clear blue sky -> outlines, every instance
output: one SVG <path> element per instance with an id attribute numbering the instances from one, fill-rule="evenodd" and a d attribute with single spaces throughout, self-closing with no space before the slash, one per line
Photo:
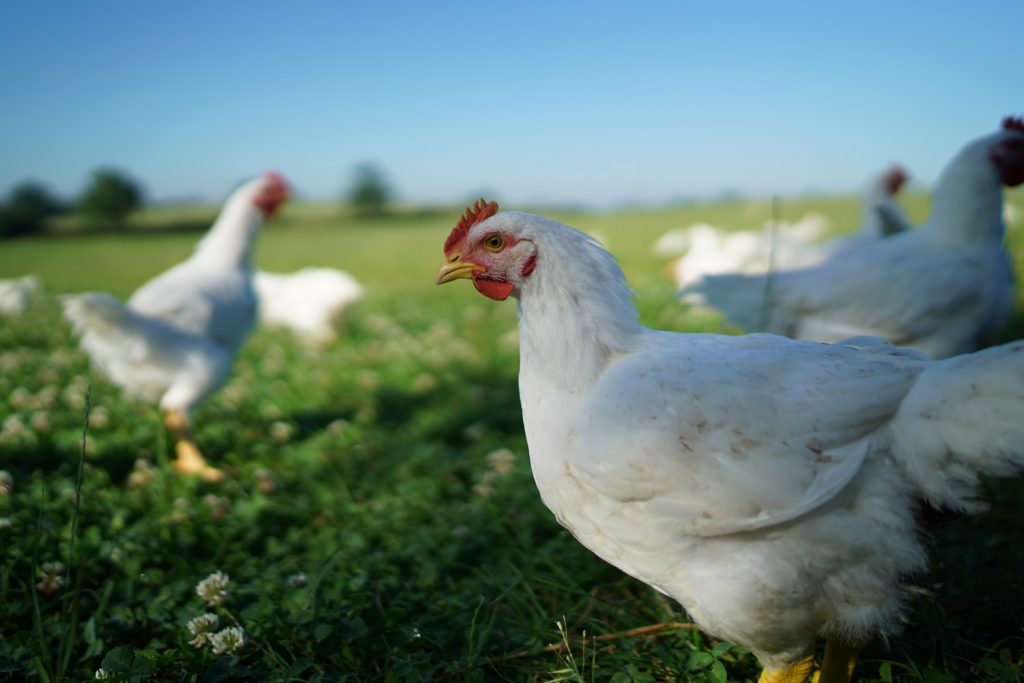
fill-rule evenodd
<path id="1" fill-rule="evenodd" d="M 100 164 L 119 167 L 141 180 L 152 198 L 221 197 L 239 180 L 269 168 L 280 170 L 307 196 L 328 198 L 341 194 L 356 163 L 370 159 L 384 168 L 402 200 L 455 202 L 485 190 L 510 203 L 654 201 L 733 190 L 755 195 L 854 190 L 890 161 L 903 161 L 918 182 L 927 185 L 961 144 L 996 128 L 1002 115 L 1024 112 L 1024 1 L 804 2 L 353 2 L 68 0 L 4 0 L 0 5 L 0 71 L 4 92 L 0 115 L 0 193 L 26 177 L 41 180 L 62 194 L 74 194 Z"/>

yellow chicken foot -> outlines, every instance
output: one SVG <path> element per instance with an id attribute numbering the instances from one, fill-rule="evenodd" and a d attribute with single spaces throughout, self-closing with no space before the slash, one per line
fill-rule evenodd
<path id="1" fill-rule="evenodd" d="M 188 428 L 188 421 L 186 416 L 179 411 L 170 411 L 164 417 L 164 423 L 175 439 L 176 458 L 171 465 L 180 473 L 192 476 L 198 476 L 206 481 L 214 483 L 221 481 L 224 476 L 220 470 L 208 465 L 195 443 Z"/>
<path id="2" fill-rule="evenodd" d="M 772 669 L 765 668 L 758 679 L 758 683 L 804 683 L 813 669 L 814 659 L 812 654 L 797 662 L 791 666 L 782 668 Z"/>
<path id="3" fill-rule="evenodd" d="M 823 661 L 820 672 L 816 674 L 813 683 L 850 683 L 857 657 L 861 647 L 848 645 L 830 637 L 827 641 Z"/>

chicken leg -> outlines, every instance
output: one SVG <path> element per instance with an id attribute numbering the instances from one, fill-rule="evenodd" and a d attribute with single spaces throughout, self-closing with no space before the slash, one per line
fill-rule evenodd
<path id="1" fill-rule="evenodd" d="M 171 465 L 182 474 L 200 477 L 206 481 L 215 483 L 221 481 L 224 476 L 220 470 L 208 465 L 198 448 L 188 428 L 188 418 L 183 412 L 176 410 L 170 410 L 164 416 L 164 424 L 175 439 L 175 446 L 176 458 Z"/>
<path id="2" fill-rule="evenodd" d="M 813 683 L 849 683 L 856 663 L 856 659 L 861 647 L 849 645 L 830 637 L 827 641 L 821 670 L 814 676 Z"/>
<path id="3" fill-rule="evenodd" d="M 788 667 L 771 669 L 765 668 L 761 673 L 757 683 L 804 683 L 813 668 L 814 660 L 813 654 L 811 654 Z"/>

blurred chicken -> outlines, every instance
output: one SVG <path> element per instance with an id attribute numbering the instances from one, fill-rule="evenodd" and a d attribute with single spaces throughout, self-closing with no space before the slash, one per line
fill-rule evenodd
<path id="1" fill-rule="evenodd" d="M 825 232 L 827 220 L 819 214 L 809 214 L 796 223 L 781 223 L 776 227 L 769 221 L 762 231 L 728 231 L 703 223 L 694 224 L 685 230 L 685 254 L 667 265 L 668 276 L 680 287 L 695 283 L 704 275 L 730 272 L 755 273 L 765 272 L 768 268 L 770 254 L 775 267 L 799 267 L 816 263 L 823 258 L 821 249 L 815 241 Z"/>
<path id="2" fill-rule="evenodd" d="M 1014 279 L 1011 261 L 1003 243 L 1004 234 L 1002 185 L 1012 187 L 1024 183 L 1024 120 L 1007 117 L 1000 131 L 969 143 L 945 167 L 933 192 L 931 215 L 919 228 L 845 249 L 815 267 L 762 275 L 709 275 L 681 293 L 689 301 L 717 308 L 734 324 L 746 330 L 763 330 L 803 339 L 834 341 L 854 335 L 880 336 L 940 359 L 974 350 L 1006 323 L 1013 309 Z"/>
<path id="3" fill-rule="evenodd" d="M 824 233 L 827 224 L 823 216 L 811 213 L 795 224 L 783 223 L 775 227 L 770 221 L 761 232 L 747 231 L 725 231 L 700 223 L 678 233 L 674 231 L 661 236 L 654 250 L 663 252 L 670 246 L 681 247 L 685 254 L 668 265 L 668 276 L 681 288 L 694 284 L 706 275 L 728 273 L 763 273 L 769 269 L 769 257 L 775 270 L 807 267 L 819 263 L 838 251 L 907 230 L 910 225 L 894 198 L 908 178 L 901 167 L 893 166 L 872 180 L 864 194 L 861 225 L 853 234 L 822 242 L 817 241 Z"/>
<path id="4" fill-rule="evenodd" d="M 330 342 L 336 338 L 334 324 L 344 311 L 363 296 L 363 287 L 350 275 L 342 271 L 328 268 L 306 268 L 291 274 L 282 274 L 256 271 L 254 281 L 259 303 L 259 318 L 262 325 L 288 327 L 305 340 L 318 344 Z"/>
<path id="5" fill-rule="evenodd" d="M 862 221 L 860 227 L 852 234 L 834 239 L 822 244 L 821 260 L 850 247 L 888 237 L 907 231 L 913 227 L 897 202 L 896 197 L 909 178 L 907 172 L 900 166 L 894 165 L 873 179 L 864 193 L 862 201 Z"/>
<path id="6" fill-rule="evenodd" d="M 0 314 L 9 315 L 19 315 L 25 311 L 33 298 L 41 291 L 41 283 L 37 275 L 28 275 L 16 279 L 0 280 Z"/>
<path id="7" fill-rule="evenodd" d="M 158 401 L 166 425 L 176 439 L 176 469 L 216 482 L 223 475 L 205 462 L 189 431 L 190 411 L 225 382 L 235 356 L 256 321 L 257 306 L 251 264 L 253 244 L 264 219 L 274 214 L 288 195 L 285 180 L 273 172 L 241 185 L 228 199 L 215 223 L 197 246 L 191 257 L 140 287 L 125 305 L 109 294 L 91 293 L 65 296 L 63 302 L 65 315 L 81 338 L 81 345 L 97 366 L 128 393 L 147 401 Z"/>
<path id="8" fill-rule="evenodd" d="M 898 633 L 904 621 L 904 578 L 927 566 L 914 511 L 921 500 L 961 511 L 979 511 L 978 473 L 1009 475 L 1024 465 L 1024 341 L 941 362 L 869 337 L 828 345 L 769 335 L 734 336 L 667 333 L 642 327 L 623 274 L 613 257 L 583 233 L 537 215 L 498 212 L 496 203 L 479 203 L 466 213 L 446 240 L 438 284 L 468 277 L 479 292 L 495 300 L 517 297 L 520 322 L 519 390 L 532 470 L 542 500 L 579 541 L 606 561 L 681 602 L 702 629 L 751 650 L 764 666 L 761 683 L 802 683 L 811 672 L 816 636 L 828 641 L 818 683 L 849 682 L 858 649 L 872 636 Z"/>

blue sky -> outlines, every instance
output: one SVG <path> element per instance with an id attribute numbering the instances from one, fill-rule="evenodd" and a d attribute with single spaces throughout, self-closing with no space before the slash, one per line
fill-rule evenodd
<path id="1" fill-rule="evenodd" d="M 152 198 L 222 198 L 238 180 L 270 168 L 282 171 L 306 197 L 329 198 L 342 194 L 356 163 L 371 159 L 386 171 L 401 200 L 460 201 L 483 190 L 510 203 L 582 203 L 601 206 L 624 201 L 657 202 L 735 191 L 755 195 L 854 190 L 890 161 L 900 161 L 926 186 L 962 143 L 995 129 L 1003 115 L 1024 112 L 1024 1 L 979 2 L 556 2 L 182 2 L 7 0 L 0 4 L 0 72 L 5 92 L 0 114 L 0 193 L 25 178 L 39 179 L 66 196 L 78 192 L 97 166 L 117 166 L 141 180 Z"/>

